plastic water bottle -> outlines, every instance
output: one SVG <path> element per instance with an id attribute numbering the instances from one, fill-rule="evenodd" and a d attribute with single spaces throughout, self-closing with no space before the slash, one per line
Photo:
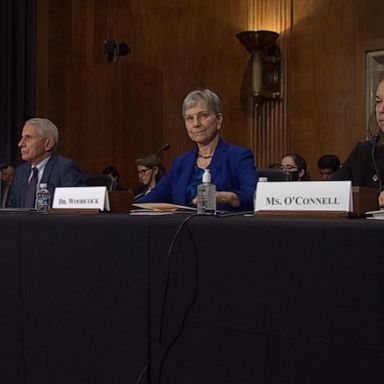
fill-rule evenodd
<path id="1" fill-rule="evenodd" d="M 47 212 L 48 212 L 49 209 L 51 205 L 51 195 L 47 187 L 47 183 L 41 183 L 38 191 L 36 197 L 37 202 L 36 206 L 38 211 Z"/>
<path id="2" fill-rule="evenodd" d="M 257 184 L 256 187 L 253 198 L 253 202 L 254 212 L 258 211 L 257 210 L 256 204 L 257 190 Z M 268 178 L 266 177 L 259 177 L 258 179 L 258 183 L 261 182 L 267 182 L 268 180 Z"/>
<path id="3" fill-rule="evenodd" d="M 214 215 L 216 212 L 216 186 L 211 183 L 211 175 L 209 169 L 205 169 L 202 179 L 202 183 L 198 185 L 197 190 L 197 214 L 205 214 Z"/>

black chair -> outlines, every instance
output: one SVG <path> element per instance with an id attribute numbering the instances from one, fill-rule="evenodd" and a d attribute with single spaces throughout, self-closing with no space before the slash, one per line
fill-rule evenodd
<path id="1" fill-rule="evenodd" d="M 110 191 L 113 190 L 113 186 L 114 184 L 112 179 L 107 175 L 94 175 L 90 176 L 85 176 L 85 182 L 86 186 L 92 187 L 97 186 L 105 186 L 109 192 Z"/>
<path id="2" fill-rule="evenodd" d="M 11 190 L 11 186 L 7 183 L 3 181 L 1 181 L 0 188 L 0 207 L 3 208 L 8 207 L 9 201 L 10 203 Z"/>
<path id="3" fill-rule="evenodd" d="M 265 177 L 267 178 L 269 182 L 284 181 L 290 181 L 292 180 L 290 172 L 287 172 L 282 170 L 271 168 L 268 168 L 264 169 L 258 169 L 257 172 L 259 177 Z"/>

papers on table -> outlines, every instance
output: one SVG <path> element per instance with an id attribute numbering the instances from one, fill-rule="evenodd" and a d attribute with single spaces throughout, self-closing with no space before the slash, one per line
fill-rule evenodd
<path id="1" fill-rule="evenodd" d="M 366 212 L 366 215 L 370 215 L 372 216 L 368 216 L 367 219 L 382 220 L 384 220 L 384 209 L 380 210 Z"/>
<path id="2" fill-rule="evenodd" d="M 130 215 L 144 216 L 151 215 L 149 216 L 168 215 L 172 215 L 176 213 L 175 211 L 159 211 L 147 209 L 139 209 L 135 210 L 130 210 Z"/>
<path id="3" fill-rule="evenodd" d="M 196 209 L 191 207 L 167 203 L 135 203 L 131 205 L 140 209 L 131 210 L 129 214 L 138 215 L 160 215 L 178 213 L 192 213 L 196 211 Z"/>

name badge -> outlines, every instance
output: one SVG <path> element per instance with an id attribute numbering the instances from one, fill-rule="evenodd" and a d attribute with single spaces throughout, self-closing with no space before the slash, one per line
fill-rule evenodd
<path id="1" fill-rule="evenodd" d="M 300 181 L 298 182 L 265 182 L 257 184 L 255 211 L 265 210 L 294 211 L 331 211 L 352 212 L 353 208 L 352 189 L 350 181 Z"/>
<path id="2" fill-rule="evenodd" d="M 55 189 L 52 208 L 67 209 L 96 209 L 109 211 L 110 207 L 107 189 L 104 185 L 99 187 L 59 187 Z"/>

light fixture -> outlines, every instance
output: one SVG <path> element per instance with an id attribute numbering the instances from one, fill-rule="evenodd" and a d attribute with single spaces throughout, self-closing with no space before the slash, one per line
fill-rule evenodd
<path id="1" fill-rule="evenodd" d="M 281 52 L 276 43 L 279 34 L 272 31 L 262 30 L 254 31 L 250 30 L 235 34 L 238 39 L 251 54 L 251 90 L 253 95 L 256 99 L 256 103 L 268 100 L 282 99 L 281 84 Z"/>

